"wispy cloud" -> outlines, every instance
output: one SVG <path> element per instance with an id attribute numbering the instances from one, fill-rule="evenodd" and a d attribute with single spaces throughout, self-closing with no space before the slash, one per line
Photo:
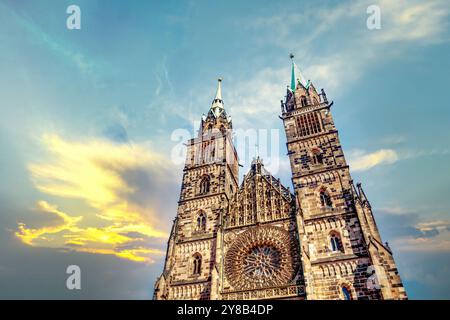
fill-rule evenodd
<path id="1" fill-rule="evenodd" d="M 282 85 L 289 74 L 288 68 L 278 70 L 271 68 L 265 68 L 255 73 L 255 77 L 247 81 L 237 82 L 225 83 L 225 91 L 227 99 L 227 105 L 231 106 L 230 115 L 238 115 L 238 117 L 233 117 L 235 127 L 246 129 L 252 128 L 256 129 L 265 128 L 277 128 L 280 121 L 276 116 L 280 111 L 280 100 L 285 92 Z"/>
<path id="2" fill-rule="evenodd" d="M 353 171 L 367 171 L 377 166 L 393 164 L 401 160 L 408 160 L 423 157 L 437 155 L 444 156 L 450 154 L 447 149 L 420 150 L 406 149 L 402 150 L 386 149 L 382 149 L 372 152 L 366 152 L 365 150 L 349 150 L 347 158 L 349 163 Z"/>
<path id="3" fill-rule="evenodd" d="M 421 157 L 434 156 L 445 156 L 449 154 L 450 154 L 450 150 L 447 148 L 443 147 L 443 148 L 427 150 L 425 149 L 412 149 L 402 150 L 400 153 L 400 157 L 403 159 L 413 159 Z"/>
<path id="4" fill-rule="evenodd" d="M 167 237 L 167 226 L 161 220 L 162 216 L 156 212 L 162 205 L 155 203 L 146 203 L 136 197 L 156 199 L 155 194 L 176 182 L 169 161 L 145 145 L 132 143 L 122 144 L 100 139 L 92 139 L 88 141 L 67 141 L 55 135 L 46 135 L 43 139 L 43 144 L 51 156 L 46 162 L 28 165 L 36 188 L 46 195 L 56 197 L 60 207 L 65 206 L 76 213 L 72 215 L 43 200 L 37 201 L 38 211 L 52 214 L 60 221 L 55 225 L 32 228 L 23 223 L 19 224 L 16 234 L 26 245 L 63 248 L 84 252 L 115 255 L 119 257 L 141 262 L 152 262 L 155 256 L 163 254 L 162 245 Z M 141 190 L 142 179 L 149 179 L 153 188 Z M 78 200 L 77 205 L 70 204 L 69 199 Z M 158 200 L 164 204 L 164 199 Z"/>
<path id="5" fill-rule="evenodd" d="M 19 223 L 18 231 L 16 233 L 20 238 L 23 242 L 29 245 L 33 245 L 34 240 L 38 238 L 45 238 L 48 242 L 48 236 L 50 235 L 57 234 L 64 231 L 69 231 L 77 229 L 76 227 L 77 223 L 81 221 L 83 217 L 82 216 L 76 217 L 72 217 L 61 211 L 57 209 L 57 207 L 51 205 L 45 201 L 38 201 L 36 210 L 39 212 L 49 213 L 54 215 L 61 220 L 61 223 L 53 226 L 47 226 L 39 228 L 27 228 L 24 223 Z"/>
<path id="6" fill-rule="evenodd" d="M 438 220 L 437 221 L 433 221 L 423 222 L 416 225 L 416 228 L 421 231 L 424 235 L 428 236 L 432 233 L 434 235 L 444 231 L 450 231 L 450 224 L 448 221 Z"/>
<path id="7" fill-rule="evenodd" d="M 305 7 L 300 13 L 288 11 L 282 8 L 275 14 L 255 19 L 235 22 L 240 27 L 253 31 L 255 44 L 265 47 L 269 44 L 280 48 L 287 52 L 292 51 L 297 54 L 297 61 L 305 77 L 310 79 L 319 87 L 324 87 L 335 96 L 342 93 L 363 75 L 370 71 L 377 64 L 398 58 L 415 46 L 420 45 L 428 45 L 450 40 L 447 34 L 450 9 L 446 0 L 422 1 L 391 0 L 375 1 L 342 1 L 336 6 L 325 5 L 317 7 Z M 265 87 L 253 86 L 259 88 L 258 93 L 266 94 L 265 102 L 253 101 L 249 97 L 247 109 L 267 109 L 266 105 L 280 99 L 280 74 L 286 74 L 282 80 L 287 84 L 289 79 L 287 71 L 280 71 L 276 67 L 277 62 L 272 62 L 273 70 L 264 72 L 272 76 L 264 77 Z M 374 4 L 380 5 L 382 27 L 378 30 L 370 30 L 366 27 L 367 7 Z M 245 80 L 235 85 L 242 88 L 261 79 L 259 73 L 254 78 Z M 392 42 L 397 45 L 392 48 Z M 246 92 L 253 93 L 254 89 Z M 333 41 L 339 41 L 338 45 Z"/>
<path id="8" fill-rule="evenodd" d="M 170 79 L 169 74 L 169 72 L 167 68 L 167 56 L 164 56 L 162 61 L 158 66 L 156 71 L 155 72 L 155 76 L 158 84 L 156 89 L 155 90 L 155 95 L 159 97 L 161 93 L 164 88 L 167 87 L 166 89 L 167 93 L 165 94 L 172 94 L 173 96 L 173 86 Z"/>
<path id="9" fill-rule="evenodd" d="M 7 11 L 17 25 L 23 29 L 30 36 L 30 44 L 34 45 L 37 44 L 45 48 L 53 54 L 74 66 L 81 74 L 90 76 L 94 79 L 98 78 L 99 69 L 105 69 L 105 62 L 101 60 L 93 59 L 83 52 L 79 47 L 75 47 L 62 39 L 48 32 L 37 23 L 28 17 L 22 15 L 6 5 L 0 4 L 3 10 Z"/>
<path id="10" fill-rule="evenodd" d="M 296 55 L 296 61 L 302 69 L 302 74 L 319 88 L 324 87 L 330 96 L 335 98 L 351 87 L 353 83 L 366 74 L 377 64 L 396 59 L 416 45 L 427 45 L 446 40 L 447 18 L 450 13 L 450 9 L 445 1 L 439 0 L 423 3 L 416 1 L 380 1 L 376 3 L 381 7 L 382 30 L 370 30 L 366 28 L 367 8 L 373 1 L 354 2 L 350 1 L 341 2 L 335 6 L 324 5 L 295 12 L 279 10 L 276 14 L 235 22 L 235 27 L 250 30 L 254 35 L 255 45 L 265 48 L 270 45 L 283 49 L 286 53 L 286 58 L 270 62 L 270 67 L 265 67 L 243 78 L 224 82 L 224 92 L 227 105 L 231 107 L 229 112 L 232 116 L 236 128 L 252 129 L 267 128 L 279 128 L 280 122 L 276 116 L 280 111 L 280 101 L 286 92 L 282 84 L 288 84 L 290 75 L 287 57 L 288 52 L 293 51 Z M 388 146 L 372 152 L 360 151 L 350 153 L 349 161 L 353 171 L 365 171 L 381 165 L 388 165 L 409 157 L 402 152 L 388 148 L 393 144 L 398 144 L 404 140 L 404 136 L 398 136 L 383 144 Z M 339 45 L 333 44 L 339 38 Z"/>
<path id="11" fill-rule="evenodd" d="M 415 237 L 401 237 L 394 240 L 393 242 L 397 250 L 409 252 L 419 252 L 423 253 L 434 252 L 450 252 L 450 233 L 447 228 L 445 231 L 428 232 L 428 234 L 423 236 Z"/>
<path id="12" fill-rule="evenodd" d="M 447 1 L 443 0 L 421 1 L 399 0 L 401 1 L 383 0 L 379 2 L 382 15 L 382 19 L 385 20 L 385 26 L 375 39 L 376 42 L 386 43 L 397 42 L 433 43 L 450 40 L 445 31 L 448 27 L 448 22 L 447 18 L 450 14 L 450 8 Z"/>
<path id="13" fill-rule="evenodd" d="M 381 208 L 376 212 L 383 212 L 378 216 L 379 220 L 384 222 L 385 227 L 382 231 L 389 235 L 389 241 L 396 251 L 423 253 L 437 253 L 450 251 L 450 224 L 448 220 L 448 214 L 438 211 L 434 208 L 427 207 L 411 209 L 400 206 L 391 206 L 389 207 Z M 426 216 L 421 213 L 427 212 Z"/>
<path id="14" fill-rule="evenodd" d="M 388 164 L 392 164 L 398 161 L 399 157 L 396 151 L 391 149 L 381 149 L 370 153 L 367 153 L 361 150 L 354 150 L 349 153 L 348 160 L 350 166 L 353 171 L 365 171 L 370 169 L 376 166 Z"/>
<path id="15" fill-rule="evenodd" d="M 377 211 L 383 212 L 388 214 L 399 215 L 415 214 L 417 212 L 417 208 L 414 210 L 410 208 L 406 208 L 398 205 L 392 205 L 394 206 L 390 206 L 380 207 Z"/>
<path id="16" fill-rule="evenodd" d="M 316 40 L 321 36 L 333 34 L 334 25 L 352 22 L 353 26 L 359 24 L 359 28 L 352 27 L 346 37 L 341 37 L 343 49 L 336 52 L 330 52 L 323 55 L 307 54 L 306 62 L 308 66 L 305 70 L 306 74 L 314 78 L 320 85 L 332 90 L 343 89 L 343 82 L 347 85 L 357 80 L 364 74 L 373 68 L 376 64 L 401 57 L 412 46 L 427 45 L 450 40 L 446 32 L 448 25 L 447 19 L 450 14 L 450 8 L 446 0 L 424 1 L 410 1 L 402 0 L 398 1 L 384 0 L 377 3 L 371 1 L 351 2 L 344 2 L 334 8 L 324 8 L 320 10 L 322 19 L 320 26 L 314 34 L 316 38 L 309 38 L 308 41 Z M 365 22 L 367 17 L 366 8 L 373 4 L 378 4 L 381 10 L 381 30 L 370 30 L 366 28 Z M 392 48 L 392 43 L 396 44 L 396 48 Z"/>

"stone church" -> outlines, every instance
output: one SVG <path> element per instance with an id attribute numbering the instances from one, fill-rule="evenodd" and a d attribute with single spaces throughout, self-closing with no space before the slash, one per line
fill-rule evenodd
<path id="1" fill-rule="evenodd" d="M 287 153 L 291 165 L 293 192 L 265 169 L 262 159 L 257 156 L 251 164 L 249 172 L 239 182 L 239 163 L 232 137 L 232 121 L 225 109 L 219 80 L 217 92 L 209 111 L 202 119 L 198 136 L 187 142 L 187 153 L 177 213 L 170 235 L 163 272 L 155 284 L 154 299 L 308 299 L 312 300 L 331 299 L 408 299 L 390 249 L 381 239 L 370 204 L 360 184 L 354 184 L 339 139 L 331 112 L 333 102 L 329 102 L 323 89 L 318 92 L 312 83 L 296 79 L 292 61 L 292 78 L 285 99 L 281 101 L 281 115 L 287 139 Z"/>

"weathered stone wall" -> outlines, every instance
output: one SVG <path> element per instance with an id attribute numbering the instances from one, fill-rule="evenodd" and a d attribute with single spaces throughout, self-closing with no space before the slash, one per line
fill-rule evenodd
<path id="1" fill-rule="evenodd" d="M 216 294 L 211 294 L 212 287 L 217 287 L 214 272 L 220 258 L 215 254 L 219 245 L 217 236 L 224 214 L 228 211 L 229 201 L 238 188 L 238 165 L 237 156 L 228 131 L 211 134 L 208 132 L 188 141 L 187 148 L 186 161 L 180 193 L 180 199 L 177 213 L 176 224 L 173 229 L 164 271 L 156 285 L 155 294 L 155 299 L 207 299 L 216 298 Z M 196 263 L 200 263 L 200 272 L 196 272 L 195 267 Z M 194 261 L 201 256 L 201 262 Z"/>
<path id="2" fill-rule="evenodd" d="M 407 299 L 390 247 L 382 242 L 370 204 L 360 185 L 354 186 L 338 136 L 324 91 L 319 95 L 312 84 L 307 88 L 299 84 L 294 96 L 290 94 L 282 105 L 282 117 L 286 133 L 288 154 L 291 166 L 294 195 L 265 169 L 260 158 L 256 158 L 240 187 L 238 179 L 238 157 L 231 138 L 231 122 L 222 108 L 221 94 L 214 101 L 215 108 L 203 119 L 199 136 L 187 142 L 187 152 L 178 210 L 169 241 L 164 270 L 155 287 L 155 299 L 345 299 Z M 198 256 L 202 258 L 200 272 L 195 271 Z"/>
<path id="3" fill-rule="evenodd" d="M 374 284 L 374 279 L 383 279 L 385 270 L 393 270 L 394 276 L 385 281 L 390 287 L 395 283 L 395 287 L 403 288 L 390 252 L 381 245 L 379 250 L 369 249 L 371 239 L 381 240 L 371 210 L 363 210 L 361 205 L 357 208 L 356 202 L 361 202 L 360 196 L 355 191 L 353 183 L 330 111 L 331 105 L 321 99 L 314 104 L 311 99 L 316 95 L 315 89 L 311 95 L 305 88 L 300 86 L 296 93 L 295 104 L 291 102 L 283 108 L 283 118 L 287 139 L 287 147 L 291 165 L 294 187 L 299 207 L 299 233 L 301 244 L 308 299 L 342 299 L 346 298 L 357 299 L 396 299 L 407 298 L 399 293 L 401 289 L 394 294 L 386 294 L 379 284 Z M 308 105 L 299 103 L 303 95 L 310 96 Z M 389 267 L 382 267 L 382 258 L 373 259 L 375 254 L 379 257 L 383 256 Z"/>

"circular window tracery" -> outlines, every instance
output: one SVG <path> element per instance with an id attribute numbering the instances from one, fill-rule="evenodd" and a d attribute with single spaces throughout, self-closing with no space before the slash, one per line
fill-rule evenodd
<path id="1" fill-rule="evenodd" d="M 268 278 L 274 277 L 279 270 L 281 265 L 281 254 L 278 250 L 271 246 L 264 245 L 262 246 L 257 246 L 252 248 L 244 259 L 244 266 L 243 270 L 246 275 L 251 278 L 255 279 L 255 281 L 261 284 Z"/>
<path id="2" fill-rule="evenodd" d="M 255 227 L 240 234 L 234 241 L 227 252 L 225 262 L 225 273 L 227 278 L 234 288 L 239 289 L 250 289 L 275 286 L 284 285 L 290 282 L 294 276 L 298 265 L 298 260 L 295 256 L 295 244 L 288 232 L 281 228 L 275 227 Z"/>

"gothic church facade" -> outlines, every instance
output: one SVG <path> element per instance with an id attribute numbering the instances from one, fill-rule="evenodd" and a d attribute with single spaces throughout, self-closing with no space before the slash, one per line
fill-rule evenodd
<path id="1" fill-rule="evenodd" d="M 281 102 L 281 115 L 287 139 L 287 151 L 291 165 L 293 192 L 265 169 L 262 159 L 257 156 L 253 161 L 249 171 L 240 183 L 238 156 L 232 140 L 232 121 L 225 111 L 220 78 L 216 96 L 207 115 L 203 116 L 198 136 L 187 142 L 187 153 L 177 213 L 170 235 L 163 272 L 155 284 L 154 299 L 344 299 L 407 299 L 391 250 L 381 239 L 370 204 L 360 184 L 353 183 L 330 110 L 334 102 L 329 102 L 323 89 L 319 93 L 309 80 L 306 84 L 295 79 L 293 62 L 291 85 L 287 91 L 286 99 Z"/>

